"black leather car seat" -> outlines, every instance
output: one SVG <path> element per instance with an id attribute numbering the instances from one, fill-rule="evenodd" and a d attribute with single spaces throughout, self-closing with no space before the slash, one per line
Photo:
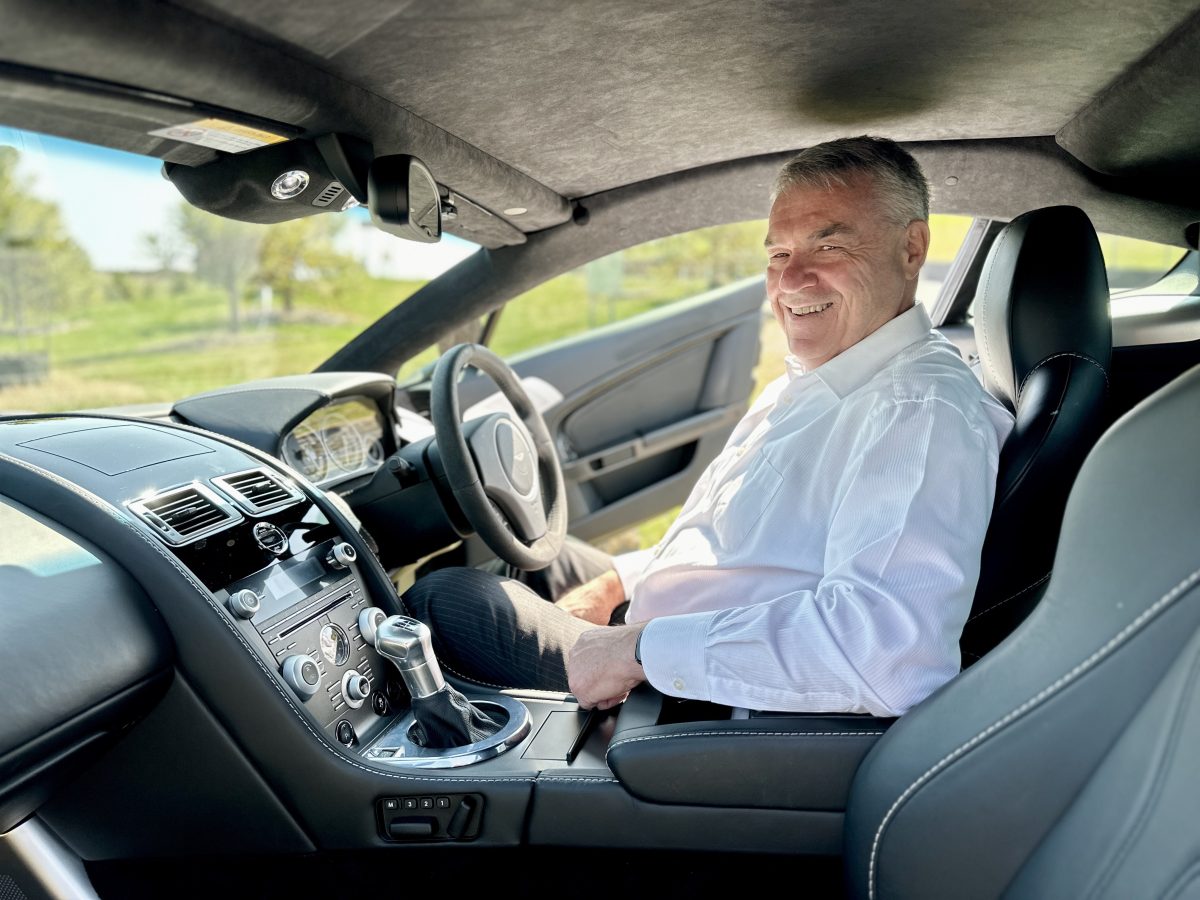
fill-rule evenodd
<path id="1" fill-rule="evenodd" d="M 975 302 L 975 329 L 984 386 L 1016 415 L 1015 427 L 1002 449 L 994 508 L 983 549 L 979 585 L 961 641 L 963 665 L 970 666 L 1013 630 L 1039 602 L 1048 580 L 1066 500 L 1079 467 L 1107 423 L 1108 372 L 1112 344 L 1107 279 L 1098 239 L 1088 217 L 1076 207 L 1060 206 L 1031 211 L 1016 218 L 998 234 L 981 274 Z"/>
<path id="2" fill-rule="evenodd" d="M 1200 741 L 1200 379 L 1199 366 L 1136 407 L 1103 436 L 1082 468 L 1067 506 L 1053 572 L 1043 601 L 1006 641 L 895 724 L 864 759 L 851 788 L 845 835 L 847 877 L 853 896 L 863 898 L 1087 897 L 1091 899 L 1200 896 L 1200 829 L 1195 825 L 1200 776 L 1194 753 Z"/>

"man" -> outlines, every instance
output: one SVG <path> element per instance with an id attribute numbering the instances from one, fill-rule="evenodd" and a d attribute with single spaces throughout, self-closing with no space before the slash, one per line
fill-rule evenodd
<path id="1" fill-rule="evenodd" d="M 991 509 L 1000 447 L 1012 426 L 1012 416 L 984 392 L 951 343 L 935 332 L 914 296 L 929 244 L 927 183 L 914 159 L 891 140 L 864 137 L 832 141 L 803 151 L 782 170 L 776 182 L 766 238 L 767 296 L 788 344 L 787 373 L 766 388 L 698 483 L 658 547 L 609 561 L 576 551 L 566 566 L 576 577 L 550 579 L 551 606 L 522 584 L 469 570 L 444 570 L 420 580 L 405 598 L 416 616 L 429 622 L 446 668 L 498 686 L 569 688 L 584 707 L 616 705 L 643 679 L 665 694 L 757 709 L 901 714 L 959 671 L 958 643 L 978 578 L 980 552 Z M 564 594 L 562 584 L 583 580 L 578 573 L 598 574 Z M 625 602 L 624 624 L 604 627 Z"/>

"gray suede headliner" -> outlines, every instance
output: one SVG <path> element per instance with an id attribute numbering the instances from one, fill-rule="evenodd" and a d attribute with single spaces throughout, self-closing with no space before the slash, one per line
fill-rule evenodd
<path id="1" fill-rule="evenodd" d="M 882 3 L 877 0 L 708 0 L 572 2 L 561 0 L 360 0 L 351 4 L 316 0 L 0 0 L 0 62 L 115 82 L 289 126 L 308 136 L 335 130 L 370 139 L 379 153 L 410 152 L 428 161 L 441 182 L 479 206 L 448 228 L 494 248 L 521 238 L 488 216 L 516 206 L 529 210 L 507 219 L 524 233 L 570 224 L 570 201 L 718 163 L 780 154 L 836 135 L 875 132 L 909 142 L 943 141 L 959 182 L 951 191 L 938 175 L 936 209 L 1014 214 L 1042 202 L 1074 202 L 1126 233 L 1180 242 L 1179 232 L 1199 206 L 1190 175 L 1200 161 L 1200 14 L 1200 3 L 1159 0 L 1077 0 L 1067 3 L 1036 0 Z M 150 125 L 197 118 L 199 108 L 90 93 L 29 84 L 0 71 L 0 121 L 195 164 L 207 153 L 146 136 Z M 698 204 L 712 223 L 746 217 L 733 193 L 724 208 L 711 196 L 671 201 Z M 1054 134 L 1069 152 L 1095 170 L 1125 177 L 1102 180 L 1051 151 Z M 1015 145 L 1028 157 L 1022 166 L 1007 165 Z M 979 151 L 962 155 L 963 140 L 975 143 Z M 1167 204 L 1129 199 L 1157 195 Z"/>
<path id="2" fill-rule="evenodd" d="M 550 0 L 440 0 L 433 2 L 332 4 L 320 0 L 176 0 L 182 5 L 246 23 L 318 56 L 329 70 L 401 105 L 537 179 L 564 196 L 575 197 L 722 160 L 787 150 L 846 133 L 882 132 L 900 141 L 1054 135 L 1082 107 L 1186 18 L 1193 6 L 1169 0 L 1111 0 L 1065 3 L 1042 0 L 972 0 L 950 4 L 929 0 L 887 3 L 871 0 L 772 2 L 606 0 L 597 3 Z"/>

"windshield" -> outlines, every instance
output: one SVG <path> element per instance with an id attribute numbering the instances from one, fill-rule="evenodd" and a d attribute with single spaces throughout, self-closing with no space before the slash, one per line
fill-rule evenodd
<path id="1" fill-rule="evenodd" d="M 376 230 L 362 207 L 274 225 L 252 225 L 217 217 L 190 206 L 161 175 L 159 160 L 0 127 L 0 411 L 56 411 L 116 405 L 172 401 L 209 388 L 263 377 L 309 371 L 404 298 L 478 248 L 449 234 L 433 246 L 408 242 Z"/>

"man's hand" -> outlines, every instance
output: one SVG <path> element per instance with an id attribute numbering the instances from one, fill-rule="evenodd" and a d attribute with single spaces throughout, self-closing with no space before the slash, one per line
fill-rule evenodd
<path id="1" fill-rule="evenodd" d="M 575 588 L 556 601 L 555 605 L 576 617 L 597 625 L 608 625 L 614 610 L 626 599 L 621 582 L 615 571 L 610 571 Z"/>
<path id="2" fill-rule="evenodd" d="M 642 668 L 635 660 L 635 645 L 645 623 L 631 626 L 618 626 L 590 629 L 582 633 L 568 654 L 567 665 L 569 688 L 583 708 L 608 709 L 622 702 L 631 690 L 645 679 Z"/>

